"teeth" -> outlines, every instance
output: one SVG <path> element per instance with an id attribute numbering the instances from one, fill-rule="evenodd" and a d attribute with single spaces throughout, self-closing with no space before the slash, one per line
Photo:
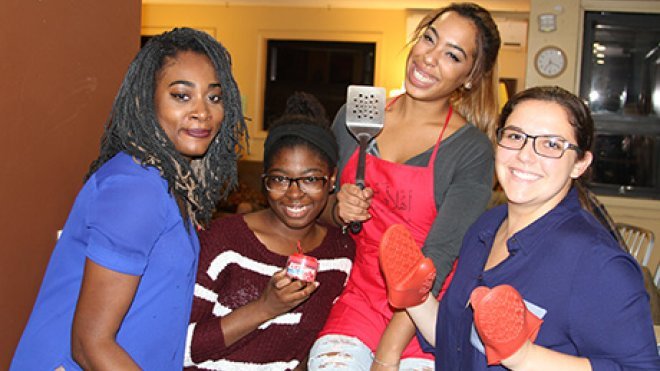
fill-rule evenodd
<path id="1" fill-rule="evenodd" d="M 295 216 L 301 214 L 308 208 L 304 206 L 288 206 L 287 208 L 286 206 L 287 213 L 288 213 Z"/>
<path id="2" fill-rule="evenodd" d="M 523 172 L 516 170 L 512 170 L 512 174 L 519 178 L 523 179 L 524 180 L 528 180 L 532 181 L 541 178 L 537 175 L 525 172 Z"/>
<path id="3" fill-rule="evenodd" d="M 417 69 L 413 69 L 413 76 L 418 80 L 424 83 L 430 83 L 434 82 L 434 80 L 421 72 Z"/>

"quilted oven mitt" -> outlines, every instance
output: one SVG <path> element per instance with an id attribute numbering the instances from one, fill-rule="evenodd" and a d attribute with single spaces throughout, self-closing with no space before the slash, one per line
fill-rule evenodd
<path id="1" fill-rule="evenodd" d="M 519 292 L 510 285 L 499 285 L 492 289 L 482 286 L 475 288 L 471 294 L 470 301 L 474 311 L 474 321 L 476 329 L 485 347 L 488 365 L 495 365 L 512 355 L 521 348 L 528 338 L 531 342 L 535 340 L 543 320 L 534 315 L 527 309 Z"/>
<path id="2" fill-rule="evenodd" d="M 399 309 L 419 305 L 426 299 L 434 281 L 436 272 L 432 261 L 424 256 L 407 228 L 399 224 L 394 224 L 386 230 L 379 245 L 380 253 L 379 257 L 381 269 L 384 275 L 387 287 L 388 299 L 391 306 Z"/>

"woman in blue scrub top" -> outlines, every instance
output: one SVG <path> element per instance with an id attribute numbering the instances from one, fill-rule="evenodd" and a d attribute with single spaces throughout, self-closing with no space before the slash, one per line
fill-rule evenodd
<path id="1" fill-rule="evenodd" d="M 182 27 L 155 37 L 143 47 L 131 64 L 118 93 L 102 141 L 100 155 L 92 164 L 85 183 L 74 204 L 60 238 L 53 252 L 35 305 L 11 364 L 11 370 L 138 369 L 155 370 L 178 370 L 182 369 L 187 325 L 189 319 L 199 251 L 197 233 L 210 219 L 216 203 L 236 181 L 236 162 L 239 140 L 245 133 L 245 124 L 241 112 L 239 92 L 232 76 L 229 53 L 214 39 L 205 33 Z"/>

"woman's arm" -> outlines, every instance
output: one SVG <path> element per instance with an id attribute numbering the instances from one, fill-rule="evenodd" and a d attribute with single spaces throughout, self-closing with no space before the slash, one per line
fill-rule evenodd
<path id="1" fill-rule="evenodd" d="M 398 366 L 402 352 L 415 334 L 415 330 L 418 329 L 428 344 L 435 347 L 435 339 L 437 316 L 439 303 L 433 296 L 429 295 L 423 303 L 417 306 L 406 308 L 406 311 L 399 311 L 395 312 L 393 317 L 382 336 L 379 344 L 374 356 L 379 362 L 374 361 L 371 368 L 371 371 L 391 369 L 395 369 L 395 365 Z"/>
<path id="2" fill-rule="evenodd" d="M 566 332 L 580 357 L 562 353 L 531 342 L 528 337 L 517 350 L 516 339 L 512 337 L 515 353 L 501 361 L 502 365 L 513 370 L 585 370 L 660 369 L 660 359 L 658 355 L 650 317 L 648 301 L 637 266 L 631 257 L 623 255 L 617 247 L 603 246 L 603 232 L 593 239 L 573 240 L 575 246 L 581 246 L 583 253 L 578 260 L 577 268 L 571 280 L 571 295 L 566 304 L 568 319 Z M 499 329 L 489 321 L 478 322 L 477 318 L 488 319 L 487 312 L 477 313 L 481 310 L 497 310 L 502 317 L 501 306 L 494 298 L 475 300 L 474 293 L 471 298 L 473 307 L 480 302 L 475 311 L 475 324 L 485 344 L 488 353 L 489 346 L 496 351 L 493 359 L 497 362 L 497 353 L 506 354 L 506 342 L 499 341 L 492 343 L 491 335 L 496 334 Z M 480 323 L 488 329 L 484 338 Z M 520 313 L 510 313 L 512 317 Z M 528 326 L 527 332 L 533 328 Z M 577 228 L 585 226 L 578 224 Z M 527 337 L 523 331 L 522 336 Z"/>
<path id="3" fill-rule="evenodd" d="M 394 312 L 393 316 L 382 335 L 374 356 L 376 360 L 372 364 L 371 371 L 382 370 L 387 370 L 398 369 L 398 365 L 400 361 L 400 356 L 415 334 L 415 325 L 405 311 L 402 310 Z"/>
<path id="4" fill-rule="evenodd" d="M 571 336 L 580 354 L 588 358 L 594 369 L 627 369 L 631 368 L 660 370 L 660 364 L 650 311 L 650 305 L 639 267 L 632 257 L 620 251 L 618 246 L 604 246 L 606 239 L 615 245 L 614 240 L 600 236 L 602 240 L 594 239 L 578 246 L 585 251 L 572 281 L 573 285 L 569 306 L 569 325 Z"/>
<path id="5" fill-rule="evenodd" d="M 588 371 L 592 370 L 591 364 L 587 358 L 578 357 L 554 351 L 538 345 L 534 344 L 528 340 L 518 351 L 508 358 L 502 361 L 502 365 L 514 371 L 552 371 L 556 370 L 569 371 Z"/>
<path id="6" fill-rule="evenodd" d="M 587 359 L 554 351 L 532 343 L 536 340 L 539 329 L 544 321 L 525 308 L 524 300 L 518 291 L 510 285 L 500 285 L 491 289 L 484 286 L 479 286 L 472 291 L 469 302 L 474 311 L 474 325 L 485 347 L 486 358 L 489 365 L 502 365 L 509 369 L 518 371 L 537 370 L 553 370 L 557 369 L 573 371 L 590 370 L 591 366 Z M 511 326 L 515 323 L 521 326 Z"/>
<path id="7" fill-rule="evenodd" d="M 86 215 L 87 227 L 90 231 L 85 252 L 87 256 L 80 291 L 72 325 L 71 340 L 72 357 L 85 369 L 140 369 L 129 354 L 116 343 L 116 336 L 131 305 L 141 280 L 141 276 L 149 264 L 152 248 L 161 235 L 168 216 L 169 196 L 161 178 L 153 171 L 135 170 L 135 164 L 132 159 L 120 160 L 109 170 L 99 171 L 95 177 L 96 190 Z"/>
<path id="8" fill-rule="evenodd" d="M 423 303 L 417 306 L 406 308 L 407 313 L 413 321 L 416 327 L 424 338 L 431 346 L 435 346 L 437 319 L 439 307 L 439 302 L 430 294 Z"/>
<path id="9" fill-rule="evenodd" d="M 291 310 L 304 301 L 317 289 L 318 283 L 308 283 L 288 278 L 283 270 L 274 274 L 258 298 L 242 306 L 219 318 L 213 312 L 215 303 L 202 298 L 210 293 L 200 294 L 200 282 L 204 285 L 204 274 L 200 274 L 194 300 L 191 326 L 192 330 L 188 344 L 191 359 L 187 362 L 200 363 L 210 359 L 219 359 L 230 353 L 243 344 L 256 334 L 255 330 L 265 322 Z M 207 283 L 206 287 L 215 287 Z M 212 294 L 218 296 L 220 292 Z"/>
<path id="10" fill-rule="evenodd" d="M 400 356 L 407 345 L 418 330 L 430 346 L 435 347 L 435 340 L 437 317 L 439 306 L 439 301 L 430 294 L 424 302 L 416 306 L 406 308 L 405 311 L 397 311 L 388 325 L 383 335 L 376 351 L 375 356 L 378 360 L 388 364 L 398 364 L 400 360 Z M 376 367 L 375 363 L 372 366 L 372 371 L 376 370 L 387 369 Z"/>
<path id="11" fill-rule="evenodd" d="M 291 310 L 303 302 L 315 291 L 318 286 L 318 282 L 310 283 L 298 280 L 294 280 L 286 276 L 286 272 L 283 270 L 278 272 L 271 278 L 263 292 L 259 298 L 233 311 L 229 314 L 220 318 L 220 326 L 224 335 L 224 342 L 227 347 L 232 345 L 236 342 L 255 330 L 265 322 Z"/>
<path id="12" fill-rule="evenodd" d="M 87 259 L 79 298 L 74 317 L 72 332 L 72 355 L 74 359 L 83 369 L 106 370 L 140 370 L 138 366 L 132 359 L 116 342 L 115 337 L 132 301 L 141 277 L 116 272 L 105 268 Z"/>
<path id="13" fill-rule="evenodd" d="M 485 210 L 490 198 L 494 172 L 492 146 L 486 137 L 474 128 L 468 127 L 453 142 L 440 147 L 434 166 L 434 196 L 438 209 L 438 213 L 428 234 L 422 248 L 424 255 L 432 260 L 435 266 L 437 275 L 432 290 L 433 295 L 437 296 L 446 277 L 449 273 L 460 249 L 464 235 L 469 227 Z"/>

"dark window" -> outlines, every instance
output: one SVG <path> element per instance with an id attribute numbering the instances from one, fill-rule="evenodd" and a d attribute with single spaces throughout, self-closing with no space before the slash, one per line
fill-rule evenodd
<path id="1" fill-rule="evenodd" d="M 315 95 L 324 106 L 331 120 L 346 99 L 346 93 L 348 85 L 373 85 L 374 74 L 375 43 L 278 40 L 268 40 L 267 45 L 267 58 L 263 121 L 264 130 L 268 129 L 270 122 L 281 115 L 284 109 L 286 100 L 291 94 L 297 91 L 302 91 Z"/>
<path id="2" fill-rule="evenodd" d="M 595 158 L 593 164 L 593 179 L 601 183 L 620 185 L 626 187 L 637 187 L 648 188 L 657 186 L 652 170 L 654 166 L 653 162 L 657 139 L 651 136 L 640 135 L 599 133 L 596 137 L 594 149 Z"/>
<path id="3" fill-rule="evenodd" d="M 594 160 L 590 181 L 593 190 L 597 193 L 660 199 L 660 14 L 647 14 L 604 12 L 586 12 L 585 16 L 580 88 L 580 95 L 588 102 L 594 118 L 596 129 L 596 137 L 593 148 Z"/>

